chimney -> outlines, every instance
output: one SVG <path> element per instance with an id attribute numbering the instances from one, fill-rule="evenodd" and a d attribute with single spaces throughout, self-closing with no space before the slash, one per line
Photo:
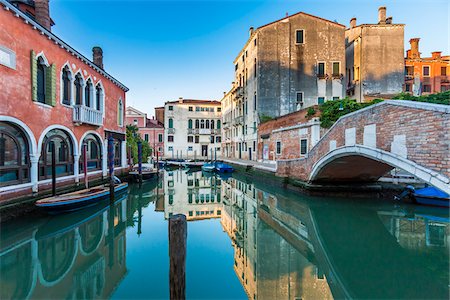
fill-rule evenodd
<path id="1" fill-rule="evenodd" d="M 436 60 L 440 60 L 441 58 L 441 51 L 435 51 L 433 52 L 432 53 L 432 58 Z"/>
<path id="2" fill-rule="evenodd" d="M 93 56 L 93 63 L 100 68 L 103 69 L 103 53 L 102 48 L 101 48 L 97 46 L 92 48 Z"/>
<path id="3" fill-rule="evenodd" d="M 420 58 L 419 46 L 419 42 L 420 38 L 413 38 L 409 40 L 411 47 L 410 58 L 414 59 L 419 58 Z"/>
<path id="4" fill-rule="evenodd" d="M 49 0 L 35 0 L 35 19 L 38 23 L 49 31 L 51 31 L 51 23 L 49 11 Z"/>
<path id="5" fill-rule="evenodd" d="M 356 27 L 356 23 L 357 19 L 355 17 L 351 19 L 350 22 L 350 28 L 352 28 Z"/>
<path id="6" fill-rule="evenodd" d="M 249 30 L 249 37 L 251 37 L 254 31 L 254 27 L 250 27 Z"/>
<path id="7" fill-rule="evenodd" d="M 378 24 L 386 24 L 386 7 L 384 6 L 380 7 L 379 6 L 378 13 Z"/>
<path id="8" fill-rule="evenodd" d="M 392 16 L 388 17 L 386 19 L 386 24 L 392 24 L 393 20 Z"/>
<path id="9" fill-rule="evenodd" d="M 183 103 L 183 97 L 179 97 L 178 101 L 179 103 Z"/>

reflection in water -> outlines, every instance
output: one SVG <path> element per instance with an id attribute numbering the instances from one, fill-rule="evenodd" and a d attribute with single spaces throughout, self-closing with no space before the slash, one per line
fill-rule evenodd
<path id="1" fill-rule="evenodd" d="M 317 198 L 311 198 L 236 178 L 222 178 L 209 174 L 176 170 L 166 172 L 159 181 L 144 183 L 141 189 L 136 185 L 131 185 L 127 199 L 120 199 L 114 206 L 104 205 L 65 215 L 8 223 L 2 226 L 0 249 L 1 299 L 49 298 L 68 299 L 110 298 L 120 286 L 122 296 L 133 289 L 141 289 L 141 298 L 164 298 L 158 289 L 165 289 L 158 284 L 149 289 L 130 280 L 124 280 L 128 275 L 126 252 L 136 261 L 156 264 L 146 252 L 139 250 L 155 243 L 159 248 L 145 248 L 167 257 L 167 219 L 174 214 L 185 214 L 190 222 L 206 234 L 214 221 L 224 229 L 213 233 L 207 243 L 214 245 L 219 236 L 226 234 L 229 238 L 234 257 L 228 262 L 216 266 L 225 277 L 220 280 L 224 290 L 232 288 L 231 281 L 238 280 L 249 299 L 411 298 L 448 298 L 450 229 L 448 212 L 444 210 L 371 201 Z M 157 278 L 168 283 L 167 271 L 154 268 L 134 268 L 139 277 Z M 196 296 L 206 289 L 204 285 L 190 285 L 192 278 L 205 276 L 204 269 L 198 268 L 187 274 L 187 292 L 196 289 Z M 187 262 L 195 260 L 197 248 L 190 248 L 187 254 Z M 188 234 L 188 241 L 194 245 L 201 241 L 198 236 Z M 143 225 L 147 219 L 155 223 L 150 226 Z M 234 269 L 230 275 L 225 268 Z M 209 292 L 205 297 L 213 298 Z"/>

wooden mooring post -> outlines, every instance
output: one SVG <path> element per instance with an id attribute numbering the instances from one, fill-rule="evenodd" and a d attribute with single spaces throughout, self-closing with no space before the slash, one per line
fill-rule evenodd
<path id="1" fill-rule="evenodd" d="M 181 214 L 177 214 L 169 217 L 169 246 L 170 268 L 169 276 L 170 286 L 170 299 L 174 300 L 177 299 L 185 299 L 186 283 L 185 273 L 186 265 L 186 256 L 187 234 L 187 225 L 186 216 Z"/>
<path id="2" fill-rule="evenodd" d="M 110 198 L 110 203 L 114 203 L 114 154 L 114 138 L 111 136 L 109 136 L 108 141 L 108 148 L 107 146 L 108 154 L 108 158 L 109 176 Z"/>

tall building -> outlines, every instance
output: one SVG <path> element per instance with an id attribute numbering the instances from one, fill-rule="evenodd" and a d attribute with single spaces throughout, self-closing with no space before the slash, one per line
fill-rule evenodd
<path id="1" fill-rule="evenodd" d="M 207 100 L 193 100 L 180 98 L 179 100 L 166 102 L 164 106 L 165 147 L 166 147 L 164 158 L 173 159 L 189 158 L 206 159 L 217 156 L 221 157 L 221 106 L 219 101 Z"/>
<path id="2" fill-rule="evenodd" d="M 346 73 L 347 81 L 347 95 L 355 99 L 360 102 L 379 97 L 389 97 L 401 92 L 404 81 L 404 24 L 394 24 L 392 17 L 386 17 L 386 7 L 380 7 L 378 11 L 378 23 L 374 24 L 356 24 L 356 18 L 352 18 L 350 22 L 350 27 L 345 32 Z"/>
<path id="3" fill-rule="evenodd" d="M 256 160 L 257 126 L 263 121 L 331 100 L 343 98 L 345 90 L 345 46 L 344 39 L 346 26 L 301 12 L 260 27 L 256 29 L 250 28 L 248 40 L 234 61 L 235 69 L 235 80 L 230 92 L 232 100 L 231 119 L 231 138 L 233 145 L 232 157 L 246 159 Z"/>
<path id="4" fill-rule="evenodd" d="M 126 125 L 134 125 L 138 128 L 138 132 L 142 139 L 147 142 L 153 151 L 152 152 L 152 156 L 156 157 L 156 150 L 158 153 L 158 157 L 162 157 L 164 154 L 164 128 L 163 124 L 159 122 L 154 118 L 151 119 L 147 118 L 147 114 L 136 109 L 132 107 L 126 107 Z"/>
<path id="5" fill-rule="evenodd" d="M 441 51 L 432 52 L 432 57 L 421 57 L 421 53 L 419 51 L 419 38 L 412 38 L 410 41 L 410 49 L 406 51 L 405 66 L 405 77 L 404 92 L 410 93 L 416 96 L 427 94 L 443 92 L 450 90 L 450 55 L 443 56 Z"/>
<path id="6" fill-rule="evenodd" d="M 58 187 L 74 185 L 78 183 L 83 173 L 83 146 L 86 145 L 86 155 L 88 176 L 100 178 L 107 175 L 107 141 L 110 136 L 114 138 L 114 165 L 117 172 L 126 171 L 127 166 L 124 118 L 125 112 L 125 94 L 129 89 L 108 73 L 103 64 L 103 50 L 99 47 L 94 47 L 92 60 L 87 58 L 51 32 L 48 0 L 24 1 L 12 1 L 0 0 L 0 84 L 1 88 L 0 99 L 0 196 L 2 200 L 31 195 L 51 188 L 50 181 L 52 177 L 52 150 L 54 145 L 56 154 L 56 174 Z"/>

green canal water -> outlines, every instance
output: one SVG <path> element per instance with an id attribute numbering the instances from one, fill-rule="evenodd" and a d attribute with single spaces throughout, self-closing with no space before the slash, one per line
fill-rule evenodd
<path id="1" fill-rule="evenodd" d="M 246 178 L 225 178 L 194 172 L 176 170 L 165 172 L 158 181 L 144 183 L 141 188 L 131 184 L 128 194 L 116 200 L 115 205 L 102 204 L 73 213 L 55 216 L 30 215 L 2 224 L 0 240 L 0 299 L 168 299 L 169 292 L 168 218 L 174 214 L 185 214 L 188 220 L 186 271 L 186 294 L 188 299 L 314 299 L 341 298 L 416 298 L 449 299 L 449 257 L 450 231 L 448 210 L 394 203 L 377 199 L 344 199 L 311 197 L 258 183 Z"/>

